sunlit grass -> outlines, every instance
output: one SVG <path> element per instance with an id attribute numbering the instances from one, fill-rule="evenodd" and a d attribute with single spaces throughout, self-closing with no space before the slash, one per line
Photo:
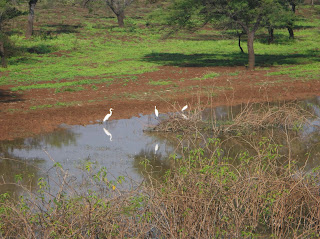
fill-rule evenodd
<path id="1" fill-rule="evenodd" d="M 152 81 L 152 80 L 148 82 L 150 83 L 148 84 L 157 86 L 162 85 L 168 85 L 172 84 L 172 81 L 168 80 L 169 81 L 164 80 L 156 81 Z"/>
<path id="2" fill-rule="evenodd" d="M 309 80 L 320 80 L 320 63 L 311 63 L 313 64 L 309 64 L 296 66 L 284 68 L 278 71 L 274 72 L 268 72 L 267 76 L 283 75 L 287 75 L 291 77 L 292 78 L 300 79 L 304 81 Z"/>
<path id="3" fill-rule="evenodd" d="M 72 25 L 67 24 L 68 18 L 64 17 L 58 20 L 57 26 L 48 24 L 45 19 L 41 19 L 40 28 L 44 32 L 35 35 L 31 40 L 27 40 L 21 35 L 11 35 L 11 40 L 21 52 L 8 59 L 8 69 L 0 69 L 4 73 L 0 80 L 0 85 L 13 85 L 12 91 L 21 90 L 60 88 L 93 83 L 103 83 L 105 78 L 117 80 L 118 78 L 130 75 L 135 76 L 146 72 L 155 71 L 161 66 L 166 65 L 181 67 L 194 66 L 202 67 L 209 66 L 245 66 L 247 62 L 247 54 L 241 54 L 235 34 L 231 31 L 202 30 L 192 34 L 181 32 L 168 39 L 162 39 L 163 31 L 158 28 L 146 27 L 147 19 L 128 17 L 126 21 L 126 28 L 118 28 L 115 24 L 115 19 L 111 18 L 103 19 L 96 15 L 84 18 L 74 14 L 76 22 Z M 288 40 L 288 34 L 286 29 L 275 29 L 275 43 L 268 45 L 264 38 L 266 34 L 266 29 L 259 30 L 254 46 L 256 55 L 256 66 L 261 67 L 279 66 L 284 69 L 274 74 L 292 75 L 296 78 L 306 78 L 314 79 L 319 75 L 318 66 L 320 38 L 318 27 L 320 22 L 317 18 L 307 19 L 300 16 L 294 25 L 298 28 L 295 31 L 296 40 Z M 300 64 L 304 65 L 292 71 L 286 71 L 287 67 Z M 49 11 L 47 21 L 53 20 L 54 12 Z M 245 37 L 242 43 L 243 50 L 247 52 Z M 229 38 L 221 39 L 221 34 L 230 34 Z M 211 39 L 203 39 L 203 35 L 209 35 Z M 50 30 L 54 32 L 47 36 L 45 32 Z M 94 82 L 88 78 L 102 79 Z M 66 32 L 54 33 L 61 30 Z M 220 39 L 214 39 L 219 35 Z"/>

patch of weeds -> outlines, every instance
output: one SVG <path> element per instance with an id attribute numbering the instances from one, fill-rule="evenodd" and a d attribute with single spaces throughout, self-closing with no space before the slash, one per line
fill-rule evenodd
<path id="1" fill-rule="evenodd" d="M 42 109 L 47 108 L 51 108 L 54 106 L 51 104 L 45 104 L 43 105 L 31 106 L 30 109 L 33 110 Z"/>
<path id="2" fill-rule="evenodd" d="M 50 53 L 56 50 L 52 47 L 44 44 L 39 44 L 39 45 L 29 48 L 26 50 L 30 53 L 41 54 L 45 54 Z"/>
<path id="3" fill-rule="evenodd" d="M 70 106 L 81 103 L 80 101 L 74 101 L 70 102 L 57 102 L 55 105 L 55 106 L 64 107 Z"/>
<path id="4" fill-rule="evenodd" d="M 203 80 L 213 78 L 220 76 L 220 74 L 215 72 L 211 72 L 207 74 L 206 73 L 203 77 L 202 75 L 202 79 L 205 79 Z"/>
<path id="5" fill-rule="evenodd" d="M 196 78 L 192 78 L 189 80 L 203 80 L 203 78 L 195 77 Z"/>
<path id="6" fill-rule="evenodd" d="M 149 83 L 151 85 L 157 86 L 162 85 L 168 85 L 172 84 L 172 81 L 168 81 L 162 80 L 163 81 L 159 80 L 161 81 L 156 81 L 150 80 Z"/>
<path id="7" fill-rule="evenodd" d="M 227 75 L 232 76 L 238 76 L 240 72 L 238 71 L 234 72 L 231 72 Z"/>
<path id="8" fill-rule="evenodd" d="M 141 96 L 139 96 L 135 94 L 127 93 L 125 93 L 120 96 L 115 95 L 114 98 L 116 98 L 120 97 L 120 98 L 124 97 L 128 99 L 137 99 Z"/>
<path id="9" fill-rule="evenodd" d="M 9 109 L 6 111 L 11 112 L 15 112 L 20 110 L 17 109 Z"/>
<path id="10" fill-rule="evenodd" d="M 63 87 L 67 87 L 71 89 L 66 91 L 73 91 L 73 88 L 70 88 L 71 86 L 86 85 L 94 83 L 102 83 L 106 81 L 111 81 L 114 79 L 101 79 L 97 80 L 87 79 L 84 80 L 72 81 L 60 82 L 56 83 L 52 83 L 36 84 L 23 86 L 19 86 L 11 88 L 12 91 L 26 90 L 35 89 L 45 89 L 45 88 L 49 89 L 54 88 L 59 89 Z M 78 86 L 79 90 L 83 90 L 84 89 L 79 87 Z"/>
<path id="11" fill-rule="evenodd" d="M 55 93 L 68 92 L 75 92 L 84 90 L 84 88 L 80 86 L 78 87 L 73 87 L 57 88 L 55 91 Z"/>
<path id="12" fill-rule="evenodd" d="M 110 82 L 104 85 L 107 87 L 108 87 L 112 85 L 112 82 Z"/>
<path id="13" fill-rule="evenodd" d="M 270 67 L 256 67 L 255 70 L 258 71 L 263 71 L 270 70 Z"/>
<path id="14" fill-rule="evenodd" d="M 320 63 L 315 63 L 311 64 L 301 65 L 298 66 L 288 67 L 280 70 L 276 72 L 269 72 L 268 71 L 267 76 L 286 75 L 292 78 L 297 78 L 300 80 L 306 81 L 308 80 L 319 79 L 320 71 Z"/>
<path id="15" fill-rule="evenodd" d="M 92 85 L 91 88 L 94 90 L 98 90 L 98 87 L 96 85 Z"/>

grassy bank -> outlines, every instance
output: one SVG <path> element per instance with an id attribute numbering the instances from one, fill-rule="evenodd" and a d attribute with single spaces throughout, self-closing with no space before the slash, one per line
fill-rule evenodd
<path id="1" fill-rule="evenodd" d="M 13 55 L 8 59 L 9 69 L 1 69 L 0 86 L 10 85 L 12 91 L 21 91 L 37 89 L 62 89 L 66 87 L 71 88 L 84 84 L 98 85 L 118 83 L 124 81 L 129 75 L 139 75 L 146 72 L 155 71 L 161 66 L 167 65 L 179 67 L 194 66 L 204 67 L 209 66 L 245 66 L 247 61 L 247 55 L 240 53 L 237 44 L 236 33 L 231 31 L 225 32 L 207 28 L 195 33 L 177 33 L 171 38 L 163 40 L 164 31 L 150 26 L 150 19 L 145 15 L 137 17 L 131 17 L 129 8 L 126 28 L 122 29 L 117 27 L 115 21 L 112 17 L 106 18 L 106 12 L 100 11 L 94 14 L 85 9 L 77 7 L 57 7 L 49 8 L 42 6 L 40 1 L 36 14 L 37 18 L 34 37 L 30 40 L 24 39 L 24 28 L 25 16 L 19 17 L 8 24 L 7 28 L 11 30 L 10 41 L 14 44 L 15 48 Z M 277 29 L 275 33 L 275 43 L 268 45 L 266 41 L 266 30 L 261 29 L 255 43 L 257 66 L 262 67 L 271 67 L 276 66 L 276 72 L 272 72 L 268 75 L 287 75 L 293 80 L 319 80 L 320 68 L 318 60 L 319 50 L 319 31 L 320 19 L 316 17 L 317 6 L 313 9 L 301 7 L 299 19 L 296 23 L 296 40 L 288 40 L 286 29 Z M 245 40 L 242 47 L 246 50 Z M 149 11 L 153 8 L 151 4 Z"/>

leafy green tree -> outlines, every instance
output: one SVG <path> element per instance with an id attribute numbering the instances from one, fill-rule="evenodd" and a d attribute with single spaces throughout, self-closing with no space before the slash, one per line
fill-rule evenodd
<path id="1" fill-rule="evenodd" d="M 279 1 L 279 5 L 281 8 L 276 12 L 279 14 L 275 14 L 269 15 L 269 16 L 266 21 L 265 24 L 268 30 L 268 44 L 272 43 L 274 39 L 274 29 L 287 27 L 291 38 L 292 35 L 293 37 L 293 26 L 294 18 L 295 18 L 294 14 L 291 10 L 290 12 L 291 6 L 290 2 L 293 2 L 290 0 L 281 0 Z"/>
<path id="2" fill-rule="evenodd" d="M 248 38 L 247 42 L 248 54 L 248 68 L 253 70 L 255 65 L 254 42 L 255 35 L 258 29 L 265 26 L 269 22 L 271 18 L 279 18 L 285 12 L 290 12 L 290 9 L 283 8 L 282 1 L 284 0 L 174 0 L 170 6 L 166 15 L 167 24 L 182 27 L 190 28 L 211 22 L 214 23 L 219 23 L 224 22 L 229 23 L 231 22 L 247 34 Z"/>
<path id="3" fill-rule="evenodd" d="M 14 2 L 9 0 L 0 0 L 0 51 L 1 63 L 2 67 L 7 67 L 6 59 L 5 54 L 5 46 L 7 39 L 6 35 L 5 34 L 2 29 L 3 28 L 2 26 L 4 22 L 17 16 L 21 14 L 21 12 L 16 9 L 14 5 Z"/>

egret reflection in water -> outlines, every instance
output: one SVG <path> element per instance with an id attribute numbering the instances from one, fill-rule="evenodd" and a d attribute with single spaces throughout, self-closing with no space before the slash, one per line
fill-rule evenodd
<path id="1" fill-rule="evenodd" d="M 157 119 L 159 115 L 159 112 L 157 108 L 156 107 L 155 105 L 155 115 Z"/>
<path id="2" fill-rule="evenodd" d="M 159 148 L 159 145 L 157 143 L 155 146 L 155 154 L 156 154 Z"/>
<path id="3" fill-rule="evenodd" d="M 183 113 L 181 114 L 184 119 L 188 119 L 188 117 L 184 114 Z"/>
<path id="4" fill-rule="evenodd" d="M 107 129 L 103 128 L 104 131 L 106 135 L 110 137 L 110 141 L 112 141 L 112 135 Z"/>

